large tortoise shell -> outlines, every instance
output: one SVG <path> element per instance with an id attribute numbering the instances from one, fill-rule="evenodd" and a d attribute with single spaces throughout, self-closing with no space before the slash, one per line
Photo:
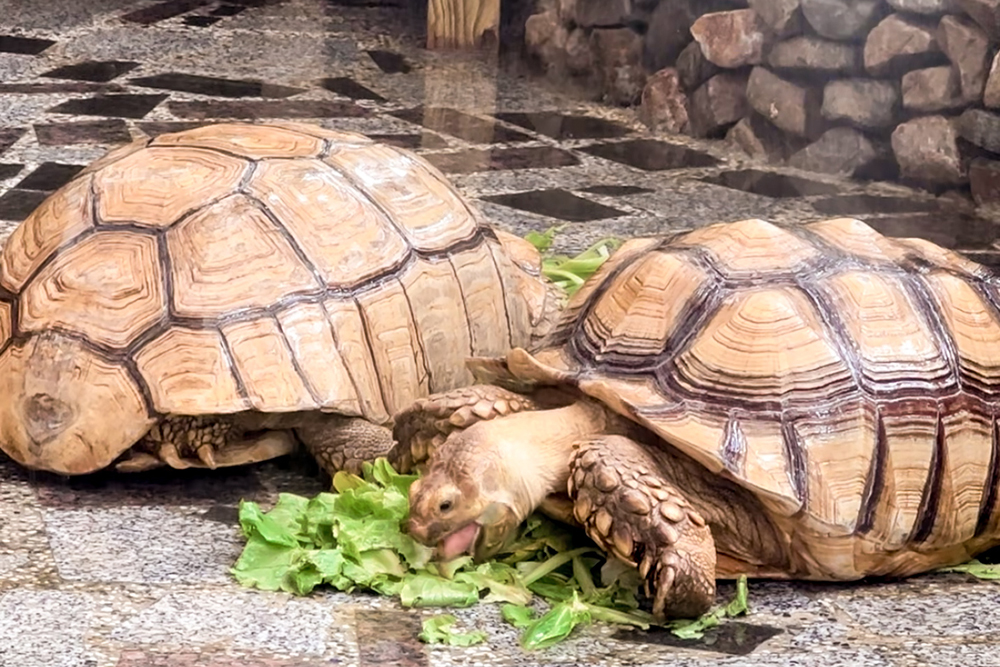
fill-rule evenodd
<path id="1" fill-rule="evenodd" d="M 51 196 L 11 234 L 0 259 L 0 438 L 6 447 L 47 440 L 43 427 L 32 433 L 32 414 L 42 412 L 48 422 L 60 416 L 31 397 L 49 396 L 54 382 L 72 379 L 73 418 L 96 411 L 101 419 L 74 426 L 75 436 L 90 448 L 137 440 L 160 415 L 319 410 L 362 416 L 380 424 L 417 397 L 470 382 L 464 360 L 471 354 L 498 354 L 529 341 L 536 313 L 529 304 L 546 290 L 538 275 L 538 256 L 516 245 L 517 239 L 485 226 L 440 173 L 420 157 L 359 135 L 296 124 L 233 124 L 215 125 L 143 139 L 108 153 Z M 19 460 L 32 457 L 25 447 L 11 453 Z"/>
<path id="2" fill-rule="evenodd" d="M 888 239 L 856 219 L 834 219 L 785 229 L 757 219 L 710 226 L 666 239 L 640 239 L 627 242 L 572 299 L 546 344 L 532 354 L 517 349 L 507 357 L 507 369 L 517 378 L 531 382 L 572 384 L 657 433 L 668 443 L 712 471 L 751 491 L 788 538 L 812 575 L 847 578 L 860 572 L 903 574 L 935 560 L 934 553 L 996 542 L 1000 529 L 997 493 L 1000 470 L 997 399 L 1000 394 L 1000 283 L 986 268 L 922 239 Z M 865 563 L 866 554 L 898 551 L 910 555 Z"/>

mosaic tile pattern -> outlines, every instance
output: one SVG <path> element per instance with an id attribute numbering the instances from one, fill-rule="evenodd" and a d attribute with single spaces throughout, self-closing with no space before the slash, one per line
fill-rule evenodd
<path id="1" fill-rule="evenodd" d="M 355 131 L 420 153 L 446 173 L 493 223 L 520 234 L 560 224 L 555 248 L 574 252 L 607 235 L 622 237 L 691 228 L 722 220 L 760 216 L 788 224 L 839 214 L 861 217 L 888 234 L 930 238 L 1000 270 L 996 214 L 974 210 L 963 196 L 933 196 L 893 184 L 853 182 L 754 164 L 719 143 L 650 135 L 629 111 L 585 103 L 543 83 L 515 61 L 422 51 L 420 3 L 386 0 L 0 0 L 0 241 L 49 194 L 104 151 L 140 136 L 182 130 L 225 119 L 294 119 Z M 313 463 L 296 458 L 216 473 L 160 471 L 133 477 L 105 473 L 67 480 L 26 472 L 0 456 L 0 667 L 310 667 L 314 665 L 651 665 L 693 666 L 986 665 L 996 657 L 996 615 L 1000 586 L 955 575 L 924 576 L 907 582 L 834 586 L 776 582 L 751 584 L 752 615 L 739 624 L 727 624 L 700 641 L 681 641 L 669 634 L 590 626 L 555 648 L 527 656 L 493 605 L 455 611 L 462 623 L 487 630 L 488 644 L 466 648 L 428 647 L 415 638 L 426 611 L 405 610 L 384 599 L 322 591 L 306 599 L 242 589 L 227 574 L 241 544 L 235 520 L 241 498 L 272 504 L 282 491 L 311 495 L 324 488 Z M 720 600 L 732 595 L 732 586 L 720 586 Z"/>

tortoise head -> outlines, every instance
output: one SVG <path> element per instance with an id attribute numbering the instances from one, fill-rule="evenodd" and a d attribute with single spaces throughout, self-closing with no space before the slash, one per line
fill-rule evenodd
<path id="1" fill-rule="evenodd" d="M 433 455 L 424 475 L 411 485 L 409 533 L 424 545 L 437 547 L 436 557 L 446 561 L 465 554 L 470 554 L 480 561 L 494 556 L 516 530 L 526 515 L 514 494 L 517 485 L 507 479 L 506 466 L 500 464 L 497 450 L 486 434 L 488 424 L 476 424 L 464 431 L 453 434 Z"/>
<path id="2" fill-rule="evenodd" d="M 141 392 L 123 362 L 105 357 L 78 340 L 55 332 L 46 331 L 9 346 L 0 358 L 0 409 L 0 449 L 26 468 L 68 475 L 84 474 L 106 467 L 144 435 L 154 421 L 147 412 Z"/>

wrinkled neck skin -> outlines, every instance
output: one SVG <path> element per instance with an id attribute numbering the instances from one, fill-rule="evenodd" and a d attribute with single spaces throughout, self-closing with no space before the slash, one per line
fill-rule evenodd
<path id="1" fill-rule="evenodd" d="M 501 466 L 500 475 L 511 495 L 509 500 L 520 521 L 526 519 L 549 494 L 566 492 L 569 470 L 569 463 L 576 443 L 603 434 L 614 419 L 606 408 L 588 399 L 582 399 L 565 407 L 534 412 L 519 413 L 483 425 L 491 427 L 490 447 L 495 450 L 487 454 Z"/>

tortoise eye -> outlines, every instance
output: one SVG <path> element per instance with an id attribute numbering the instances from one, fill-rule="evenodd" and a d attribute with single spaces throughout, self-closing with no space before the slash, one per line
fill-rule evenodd
<path id="1" fill-rule="evenodd" d="M 445 500 L 440 503 L 439 507 L 439 511 L 443 512 L 447 512 L 451 510 L 453 506 L 452 500 Z"/>

